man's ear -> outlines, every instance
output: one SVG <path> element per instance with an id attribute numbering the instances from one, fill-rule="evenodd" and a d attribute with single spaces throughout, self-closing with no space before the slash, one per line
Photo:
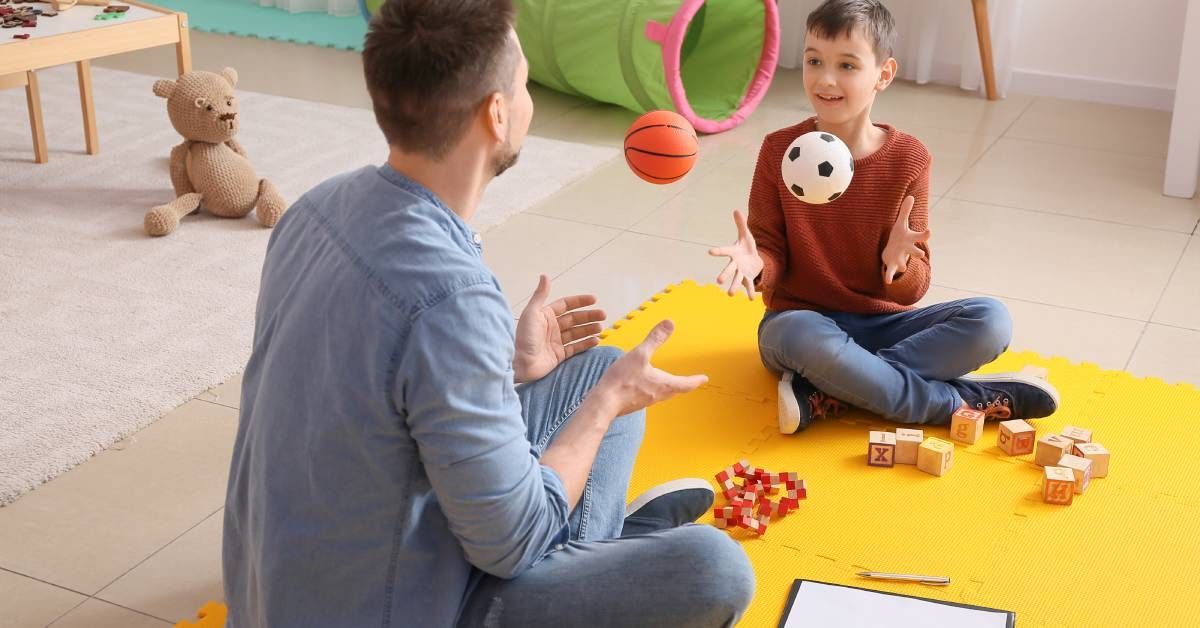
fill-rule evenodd
<path id="1" fill-rule="evenodd" d="M 484 108 L 485 118 L 488 131 L 497 142 L 504 142 L 508 136 L 508 127 L 510 122 L 506 102 L 501 92 L 493 92 L 486 98 Z"/>
<path id="2" fill-rule="evenodd" d="M 889 57 L 880 68 L 880 75 L 876 87 L 876 91 L 882 91 L 888 87 L 894 80 L 897 74 L 898 68 L 898 63 L 894 57 Z"/>

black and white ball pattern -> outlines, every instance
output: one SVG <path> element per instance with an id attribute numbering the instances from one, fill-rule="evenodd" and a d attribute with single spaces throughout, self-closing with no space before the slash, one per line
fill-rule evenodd
<path id="1" fill-rule="evenodd" d="M 814 131 L 802 135 L 795 139 L 785 152 L 782 162 L 782 179 L 792 194 L 805 203 L 822 204 L 837 200 L 845 191 L 853 178 L 854 162 L 848 147 L 838 138 L 830 133 Z"/>

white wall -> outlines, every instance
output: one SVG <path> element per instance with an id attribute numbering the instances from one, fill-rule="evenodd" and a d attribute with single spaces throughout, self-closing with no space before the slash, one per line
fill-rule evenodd
<path id="1" fill-rule="evenodd" d="M 1017 91 L 1124 104 L 1170 109 L 1177 78 L 1187 0 L 1024 0 L 1018 40 L 1013 52 L 1013 89 Z"/>
<path id="2" fill-rule="evenodd" d="M 1012 2 L 1020 5 L 1014 41 L 992 40 L 998 63 L 1007 57 L 1013 69 L 1010 89 L 1017 92 L 1126 105 L 1171 109 L 1178 72 L 1184 20 L 1188 0 L 989 0 L 993 14 L 1012 15 Z M 917 29 L 913 23 L 919 14 L 936 10 L 943 20 L 937 33 L 931 80 L 958 85 L 963 62 L 979 63 L 970 0 L 885 0 L 897 19 L 899 31 L 898 54 L 905 51 Z M 803 46 L 789 40 L 803 37 L 805 17 L 821 0 L 779 0 L 784 38 L 782 54 L 785 62 Z M 1001 24 L 993 24 L 993 32 L 1002 31 Z M 939 5 L 916 7 L 937 1 Z"/>

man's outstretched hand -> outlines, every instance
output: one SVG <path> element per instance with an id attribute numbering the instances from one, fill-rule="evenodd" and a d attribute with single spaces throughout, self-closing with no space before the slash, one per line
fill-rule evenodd
<path id="1" fill-rule="evenodd" d="M 897 219 L 894 224 L 882 254 L 882 271 L 884 284 L 890 285 L 897 274 L 902 273 L 907 267 L 910 257 L 925 258 L 925 252 L 916 244 L 928 242 L 930 235 L 930 231 L 917 232 L 912 230 L 909 225 L 910 216 L 915 200 L 913 196 L 909 195 L 903 200 Z"/>
<path id="2" fill-rule="evenodd" d="M 717 257 L 730 257 L 729 261 L 717 278 L 718 285 L 727 286 L 727 292 L 731 297 L 741 286 L 750 300 L 754 298 L 754 280 L 762 272 L 764 264 L 757 251 L 756 243 L 747 223 L 746 215 L 736 209 L 733 213 L 737 234 L 737 240 L 733 245 L 709 249 L 709 255 Z"/>
<path id="3" fill-rule="evenodd" d="M 516 383 L 536 381 L 549 373 L 567 358 L 598 345 L 605 313 L 599 309 L 584 309 L 597 304 L 596 295 L 576 295 L 566 297 L 547 303 L 550 291 L 550 279 L 545 275 L 541 275 L 535 292 L 521 314 L 517 324 L 513 365 Z"/>
<path id="4" fill-rule="evenodd" d="M 674 330 L 674 322 L 664 319 L 656 325 L 639 345 L 621 357 L 607 369 L 593 391 L 608 398 L 614 405 L 614 416 L 621 416 L 650 406 L 679 394 L 689 392 L 707 383 L 707 376 L 700 374 L 684 376 L 673 374 L 654 367 L 651 363 L 652 356 L 669 338 Z"/>

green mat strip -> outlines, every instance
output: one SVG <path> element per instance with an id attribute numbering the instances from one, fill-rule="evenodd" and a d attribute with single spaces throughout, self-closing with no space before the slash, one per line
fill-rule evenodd
<path id="1" fill-rule="evenodd" d="M 280 41 L 355 51 L 361 51 L 367 23 L 361 16 L 337 17 L 322 13 L 312 12 L 294 14 L 272 7 L 264 7 L 248 0 L 150 0 L 155 5 L 189 14 L 189 28 L 199 31 Z"/>

